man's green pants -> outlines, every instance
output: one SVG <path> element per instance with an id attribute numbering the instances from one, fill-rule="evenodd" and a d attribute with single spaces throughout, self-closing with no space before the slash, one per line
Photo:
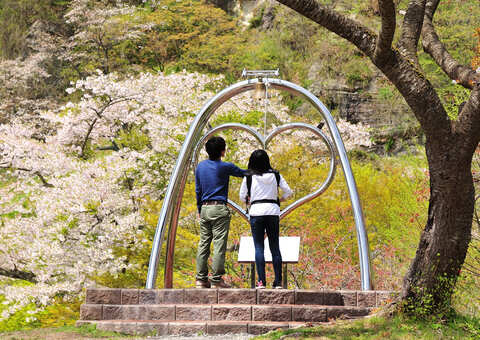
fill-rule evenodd
<path id="1" fill-rule="evenodd" d="M 201 207 L 200 220 L 200 239 L 198 247 L 196 263 L 197 272 L 196 279 L 206 281 L 208 280 L 208 260 L 210 253 L 210 246 L 213 240 L 212 276 L 210 281 L 215 282 L 219 282 L 225 272 L 225 256 L 229 230 L 229 226 L 231 218 L 231 213 L 226 205 L 204 205 Z"/>

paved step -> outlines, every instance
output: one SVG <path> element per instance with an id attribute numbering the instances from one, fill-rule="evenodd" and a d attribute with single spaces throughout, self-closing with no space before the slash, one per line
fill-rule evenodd
<path id="1" fill-rule="evenodd" d="M 352 291 L 342 290 L 338 291 L 328 290 L 298 290 L 276 289 L 191 289 L 121 289 L 97 288 L 86 290 L 86 304 L 134 305 L 138 304 L 142 305 L 149 304 L 223 304 L 227 303 L 242 304 L 307 304 L 341 306 L 377 307 L 393 299 L 397 293 L 390 291 Z"/>
<path id="2" fill-rule="evenodd" d="M 133 335 L 148 335 L 152 336 L 173 335 L 180 335 L 185 336 L 203 334 L 213 335 L 224 334 L 263 334 L 273 330 L 303 327 L 315 325 L 319 325 L 321 323 L 289 322 L 231 321 L 151 321 L 129 320 L 111 320 L 101 321 L 79 320 L 77 326 L 88 324 L 96 324 L 97 329 L 118 332 Z"/>
<path id="3" fill-rule="evenodd" d="M 123 305 L 82 304 L 80 314 L 81 320 L 128 320 L 189 321 L 217 321 L 221 320 L 244 321 L 291 321 L 322 322 L 341 317 L 348 318 L 364 316 L 368 315 L 372 308 L 368 307 L 346 306 L 304 305 L 281 304 L 271 305 L 220 304 L 179 304 Z"/>
<path id="4" fill-rule="evenodd" d="M 81 306 L 79 325 L 86 324 L 96 324 L 97 328 L 131 334 L 186 335 L 203 333 L 210 334 L 245 333 L 262 334 L 274 329 L 296 327 L 325 322 L 337 318 L 357 318 L 365 316 L 374 308 L 394 299 L 397 293 L 389 291 L 356 291 L 261 289 L 119 289 L 99 288 L 101 289 L 86 289 L 86 303 Z"/>

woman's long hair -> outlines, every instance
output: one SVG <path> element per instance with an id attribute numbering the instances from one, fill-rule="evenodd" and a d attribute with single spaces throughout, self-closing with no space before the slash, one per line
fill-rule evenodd
<path id="1" fill-rule="evenodd" d="M 260 175 L 264 173 L 273 171 L 272 166 L 271 168 L 269 157 L 265 150 L 260 149 L 253 151 L 249 159 L 248 166 L 248 170 L 250 170 L 251 174 L 258 174 Z"/>

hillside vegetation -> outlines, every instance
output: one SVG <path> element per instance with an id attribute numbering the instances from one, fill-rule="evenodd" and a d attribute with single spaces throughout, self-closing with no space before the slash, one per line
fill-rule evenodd
<path id="1" fill-rule="evenodd" d="M 240 79 L 241 69 L 280 69 L 281 77 L 312 90 L 333 112 L 350 156 L 364 211 L 377 289 L 399 290 L 425 223 L 429 193 L 428 172 L 422 142 L 422 134 L 401 97 L 361 54 L 344 41 L 270 1 L 260 1 L 247 26 L 240 24 L 237 17 L 207 1 L 95 1 L 87 0 L 53 1 L 0 0 L 0 331 L 72 324 L 76 320 L 84 288 L 93 285 L 112 287 L 144 287 L 153 236 L 167 183 L 190 123 L 203 104 L 219 90 Z M 290 268 L 290 288 L 358 289 L 360 285 L 355 226 L 342 170 L 338 168 L 336 178 L 328 190 L 319 198 L 296 210 L 281 223 L 281 234 L 302 237 L 300 264 Z M 279 137 L 270 148 L 273 166 L 281 171 L 296 193 L 288 204 L 310 192 L 325 179 L 328 169 L 324 146 L 306 133 L 294 133 Z M 480 7 L 477 0 L 457 2 L 443 1 L 437 19 L 440 34 L 460 61 L 479 68 Z M 184 195 L 175 251 L 174 287 L 193 287 L 198 232 L 193 176 L 189 177 Z M 456 311 L 476 317 L 480 316 L 480 223 L 476 215 L 471 248 L 454 298 Z M 303 101 L 286 93 L 274 92 L 269 102 L 267 129 L 293 120 L 317 125 L 322 118 Z M 226 122 L 241 122 L 262 130 L 265 106 L 247 93 L 225 103 L 209 121 L 213 126 Z M 239 216 L 233 216 L 227 255 L 228 280 L 236 287 L 248 287 L 248 268 L 236 262 L 239 237 L 249 234 L 249 228 Z M 453 120 L 467 93 L 450 82 L 424 54 L 420 65 L 435 72 L 434 80 Z M 229 147 L 226 159 L 246 168 L 248 155 L 257 147 L 252 138 L 237 132 L 224 132 Z M 325 1 L 353 17 L 361 17 L 375 27 L 380 24 L 371 1 Z M 350 117 L 346 108 L 351 107 L 352 94 L 363 105 L 364 115 Z M 231 183 L 229 197 L 238 202 L 239 180 Z M 475 163 L 474 174 L 478 184 L 480 164 Z M 159 272 L 158 288 L 164 285 Z M 399 1 L 399 14 L 406 5 Z"/>

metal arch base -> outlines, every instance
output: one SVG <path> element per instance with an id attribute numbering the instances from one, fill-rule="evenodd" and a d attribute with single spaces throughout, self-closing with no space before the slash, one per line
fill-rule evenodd
<path id="1" fill-rule="evenodd" d="M 339 157 L 346 180 L 355 220 L 358 246 L 361 277 L 361 290 L 372 290 L 373 288 L 368 241 L 362 209 L 355 181 L 342 139 L 334 120 L 330 113 L 323 103 L 309 91 L 297 85 L 287 81 L 278 79 L 262 78 L 264 79 L 251 79 L 239 82 L 223 90 L 207 102 L 195 118 L 187 134 L 169 183 L 159 217 L 153 242 L 147 277 L 146 289 L 153 289 L 155 285 L 160 254 L 167 226 L 170 225 L 167 242 L 164 283 L 165 288 L 172 288 L 173 278 L 173 260 L 175 241 L 181 202 L 184 188 L 189 169 L 189 165 L 195 150 L 201 139 L 201 134 L 212 114 L 226 101 L 238 94 L 255 89 L 255 83 L 268 83 L 271 88 L 288 91 L 294 95 L 305 97 L 319 112 L 323 116 L 333 140 L 336 151 Z M 236 207 L 231 206 L 238 211 Z"/>

